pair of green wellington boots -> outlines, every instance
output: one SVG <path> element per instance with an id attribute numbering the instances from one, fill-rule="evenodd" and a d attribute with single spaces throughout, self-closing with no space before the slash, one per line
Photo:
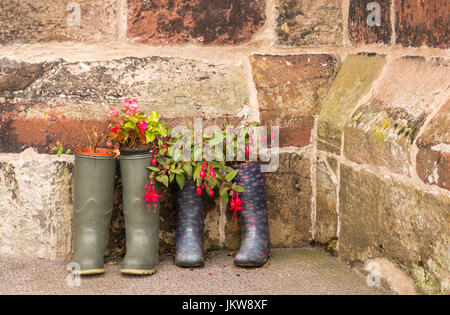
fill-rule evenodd
<path id="1" fill-rule="evenodd" d="M 108 241 L 110 223 L 113 208 L 114 180 L 116 169 L 116 161 L 114 156 L 102 155 L 91 155 L 76 153 L 75 158 L 74 183 L 74 240 L 75 254 L 72 262 L 79 263 L 79 269 L 72 272 L 84 275 L 95 275 L 104 273 L 104 254 Z M 123 190 L 123 205 L 126 229 L 126 254 L 121 265 L 121 273 L 132 275 L 148 275 L 156 272 L 159 246 L 159 204 L 155 213 L 152 208 L 149 213 L 143 197 L 149 174 L 147 168 L 151 163 L 152 155 L 148 154 L 120 156 L 120 166 Z"/>

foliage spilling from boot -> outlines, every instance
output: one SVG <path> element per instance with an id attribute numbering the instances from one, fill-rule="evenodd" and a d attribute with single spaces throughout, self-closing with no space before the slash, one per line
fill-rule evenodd
<path id="1" fill-rule="evenodd" d="M 246 191 L 233 181 L 238 172 L 229 164 L 246 163 L 250 162 L 250 147 L 253 141 L 252 131 L 249 131 L 249 126 L 257 126 L 259 123 L 252 123 L 241 126 L 238 132 L 234 134 L 233 139 L 227 139 L 226 129 L 233 126 L 227 125 L 220 130 L 221 138 L 212 133 L 208 136 L 195 134 L 192 123 L 188 123 L 188 128 L 181 129 L 172 136 L 168 137 L 163 141 L 158 141 L 158 147 L 151 151 L 155 154 L 152 161 L 152 165 L 148 167 L 150 171 L 149 182 L 147 188 L 149 200 L 155 196 L 153 192 L 156 180 L 167 186 L 175 181 L 182 190 L 187 180 L 192 181 L 196 184 L 196 193 L 201 196 L 204 192 L 212 198 L 217 190 L 225 204 L 229 204 L 230 209 L 233 213 L 233 219 L 237 220 L 239 211 L 244 211 L 243 203 L 238 194 Z M 236 157 L 245 152 L 245 160 L 238 163 L 235 159 L 226 162 L 226 152 L 232 150 L 232 156 Z M 186 140 L 182 149 L 178 145 L 182 139 Z M 184 154 L 186 148 L 189 153 L 188 159 Z M 207 152 L 208 160 L 204 156 L 203 152 Z M 173 130 L 169 130 L 168 134 L 173 135 Z"/>
<path id="2" fill-rule="evenodd" d="M 113 108 L 110 109 L 109 118 L 113 123 L 113 127 L 111 128 L 109 133 L 110 145 L 116 149 L 137 150 L 141 150 L 150 149 L 156 146 L 156 141 L 158 137 L 166 137 L 167 133 L 164 121 L 160 121 L 160 117 L 158 111 L 152 111 L 150 115 L 147 115 L 140 111 L 137 100 L 133 100 L 125 99 L 120 111 Z"/>

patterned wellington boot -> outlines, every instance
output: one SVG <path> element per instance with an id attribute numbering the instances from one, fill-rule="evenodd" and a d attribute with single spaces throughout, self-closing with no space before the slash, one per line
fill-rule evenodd
<path id="1" fill-rule="evenodd" d="M 199 196 L 196 191 L 196 184 L 192 181 L 186 181 L 183 190 L 178 189 L 176 198 L 177 200 L 177 210 L 176 239 L 176 247 L 175 264 L 180 267 L 199 267 L 204 266 L 203 249 L 203 236 L 204 230 L 202 212 L 203 200 L 202 196 Z"/>
<path id="2" fill-rule="evenodd" d="M 243 202 L 243 210 L 241 214 L 242 243 L 239 251 L 235 258 L 235 264 L 240 267 L 258 267 L 263 265 L 267 262 L 270 252 L 270 238 L 266 203 L 265 188 L 265 179 L 261 171 L 261 163 L 247 163 L 234 166 L 239 171 L 235 178 L 236 183 L 245 189 L 245 192 L 238 195 Z"/>

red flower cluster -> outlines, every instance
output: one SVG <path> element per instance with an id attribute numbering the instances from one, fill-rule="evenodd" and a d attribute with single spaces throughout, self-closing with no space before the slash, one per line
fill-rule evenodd
<path id="1" fill-rule="evenodd" d="M 202 166 L 202 168 L 199 174 L 202 179 L 204 179 L 207 175 L 206 171 L 204 170 L 207 168 L 208 164 L 207 162 L 204 162 Z M 210 177 L 214 179 L 216 176 L 216 174 L 213 168 L 213 164 L 211 162 L 210 167 L 210 171 L 208 174 Z M 203 189 L 207 189 L 208 188 L 206 184 L 206 183 L 202 185 L 204 186 L 199 186 L 197 189 L 197 194 L 200 195 L 202 194 Z M 212 197 L 214 195 L 214 191 L 210 186 L 209 188 L 208 195 Z"/>
<path id="2" fill-rule="evenodd" d="M 241 211 L 243 212 L 244 210 L 242 206 L 243 205 L 243 201 L 239 198 L 239 193 L 235 193 L 232 197 L 230 203 L 230 211 L 234 211 L 232 218 L 233 219 L 235 220 L 235 227 L 237 223 L 237 215 L 239 211 Z"/>
<path id="3" fill-rule="evenodd" d="M 157 203 L 162 196 L 163 195 L 158 195 L 155 191 L 155 185 L 153 184 L 147 183 L 145 187 L 146 192 L 145 195 L 141 198 L 144 198 L 146 203 L 147 203 L 148 212 L 150 212 L 150 208 L 153 203 L 154 209 L 155 214 L 156 212 Z"/>

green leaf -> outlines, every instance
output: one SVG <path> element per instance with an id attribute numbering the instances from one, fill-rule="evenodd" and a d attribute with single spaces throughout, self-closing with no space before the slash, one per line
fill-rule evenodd
<path id="1" fill-rule="evenodd" d="M 176 162 L 181 160 L 182 156 L 181 149 L 176 149 L 178 150 L 175 150 L 173 157 L 174 161 L 176 161 Z"/>
<path id="2" fill-rule="evenodd" d="M 202 167 L 202 162 L 200 161 L 201 162 L 197 162 L 194 170 L 193 176 L 194 178 L 198 178 Z"/>
<path id="3" fill-rule="evenodd" d="M 168 187 L 169 181 L 169 179 L 167 175 L 161 175 L 163 176 L 159 176 L 156 178 L 159 182 L 163 183 L 166 187 Z"/>
<path id="4" fill-rule="evenodd" d="M 240 186 L 236 186 L 236 191 L 239 192 L 245 192 L 245 189 Z"/>
<path id="5" fill-rule="evenodd" d="M 173 169 L 169 172 L 173 173 L 178 174 L 183 174 L 183 170 L 179 168 L 174 168 L 176 169 Z"/>
<path id="6" fill-rule="evenodd" d="M 174 173 L 170 173 L 169 178 L 169 182 L 172 182 L 175 176 L 175 174 Z"/>
<path id="7" fill-rule="evenodd" d="M 221 197 L 224 203 L 227 204 L 229 200 L 228 194 L 224 194 L 222 195 L 221 196 Z"/>
<path id="8" fill-rule="evenodd" d="M 57 154 L 59 155 L 57 156 L 61 156 L 63 153 L 63 147 L 61 146 L 58 150 Z"/>
<path id="9" fill-rule="evenodd" d="M 182 188 L 183 190 L 183 188 L 185 184 L 185 179 L 184 175 L 178 174 L 176 176 L 176 180 L 181 190 Z"/>
<path id="10" fill-rule="evenodd" d="M 221 197 L 222 195 L 227 194 L 228 190 L 228 187 L 223 188 L 220 192 Z"/>
<path id="11" fill-rule="evenodd" d="M 71 149 L 68 149 L 65 154 L 69 154 L 71 151 Z"/>
<path id="12" fill-rule="evenodd" d="M 233 170 L 233 171 L 229 173 L 225 176 L 225 180 L 229 182 L 231 182 L 237 174 L 238 172 L 238 170 Z"/>
<path id="13" fill-rule="evenodd" d="M 134 123 L 130 121 L 130 122 L 125 123 L 123 127 L 123 128 L 128 129 L 134 129 L 136 127 L 135 123 Z"/>
<path id="14" fill-rule="evenodd" d="M 187 163 L 183 163 L 182 168 L 185 173 L 190 177 L 192 176 L 192 172 L 193 172 L 192 166 L 190 162 L 185 162 Z"/>
<path id="15" fill-rule="evenodd" d="M 150 166 L 146 168 L 148 168 L 148 169 L 154 172 L 158 172 L 161 170 L 156 167 Z"/>

